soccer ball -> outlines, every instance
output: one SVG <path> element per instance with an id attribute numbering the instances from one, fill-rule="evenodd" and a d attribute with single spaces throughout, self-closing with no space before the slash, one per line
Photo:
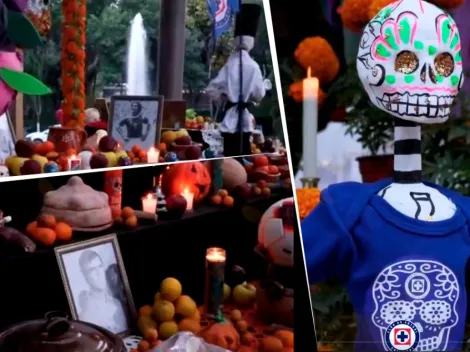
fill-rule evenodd
<path id="1" fill-rule="evenodd" d="M 286 198 L 274 204 L 265 211 L 260 221 L 258 229 L 258 246 L 266 251 L 270 260 L 275 264 L 286 267 L 292 267 L 294 263 L 293 261 L 294 249 L 294 228 L 296 221 L 295 207 L 293 198 Z"/>

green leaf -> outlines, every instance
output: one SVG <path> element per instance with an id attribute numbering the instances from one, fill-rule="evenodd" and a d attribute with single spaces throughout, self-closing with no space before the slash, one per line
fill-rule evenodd
<path id="1" fill-rule="evenodd" d="M 12 89 L 24 94 L 29 95 L 47 95 L 52 93 L 51 89 L 49 88 L 40 81 L 34 77 L 26 73 L 4 68 L 0 70 L 0 76 L 3 81 Z"/>
<path id="2" fill-rule="evenodd" d="M 42 39 L 36 28 L 29 19 L 20 13 L 12 11 L 8 11 L 8 20 L 7 33 L 8 37 L 17 47 L 24 48 L 33 48 L 43 44 Z"/>

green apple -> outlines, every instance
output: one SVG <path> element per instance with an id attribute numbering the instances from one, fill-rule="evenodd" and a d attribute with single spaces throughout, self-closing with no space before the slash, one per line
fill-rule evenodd
<path id="1" fill-rule="evenodd" d="M 231 290 L 230 286 L 225 283 L 224 284 L 223 288 L 224 296 L 224 301 L 228 300 L 230 298 L 231 294 Z"/>
<path id="2" fill-rule="evenodd" d="M 244 283 L 236 286 L 233 290 L 232 297 L 235 302 L 238 306 L 244 307 L 248 307 L 252 306 L 255 302 L 256 298 L 256 288 L 253 284 Z"/>

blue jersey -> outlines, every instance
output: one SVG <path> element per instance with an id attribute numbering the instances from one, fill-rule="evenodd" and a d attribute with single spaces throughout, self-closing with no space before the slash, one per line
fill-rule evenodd
<path id="1" fill-rule="evenodd" d="M 415 351 L 458 351 L 464 338 L 467 302 L 465 283 L 465 271 L 470 252 L 468 221 L 470 217 L 470 199 L 433 184 L 426 183 L 448 197 L 458 207 L 455 214 L 450 220 L 427 222 L 409 217 L 397 211 L 376 193 L 392 182 L 388 179 L 372 184 L 344 183 L 331 186 L 322 192 L 320 205 L 302 222 L 302 232 L 306 263 L 310 284 L 319 283 L 334 277 L 341 280 L 354 307 L 358 330 L 356 338 L 355 351 L 387 351 L 387 329 L 398 320 L 412 322 L 419 332 L 419 341 Z"/>

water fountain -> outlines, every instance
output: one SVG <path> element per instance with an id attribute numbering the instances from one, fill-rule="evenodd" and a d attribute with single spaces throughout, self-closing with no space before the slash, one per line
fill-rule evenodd
<path id="1" fill-rule="evenodd" d="M 138 13 L 131 22 L 130 32 L 128 41 L 127 64 L 127 94 L 130 95 L 146 96 L 150 95 L 147 50 L 147 34 L 144 26 L 142 14 Z"/>

